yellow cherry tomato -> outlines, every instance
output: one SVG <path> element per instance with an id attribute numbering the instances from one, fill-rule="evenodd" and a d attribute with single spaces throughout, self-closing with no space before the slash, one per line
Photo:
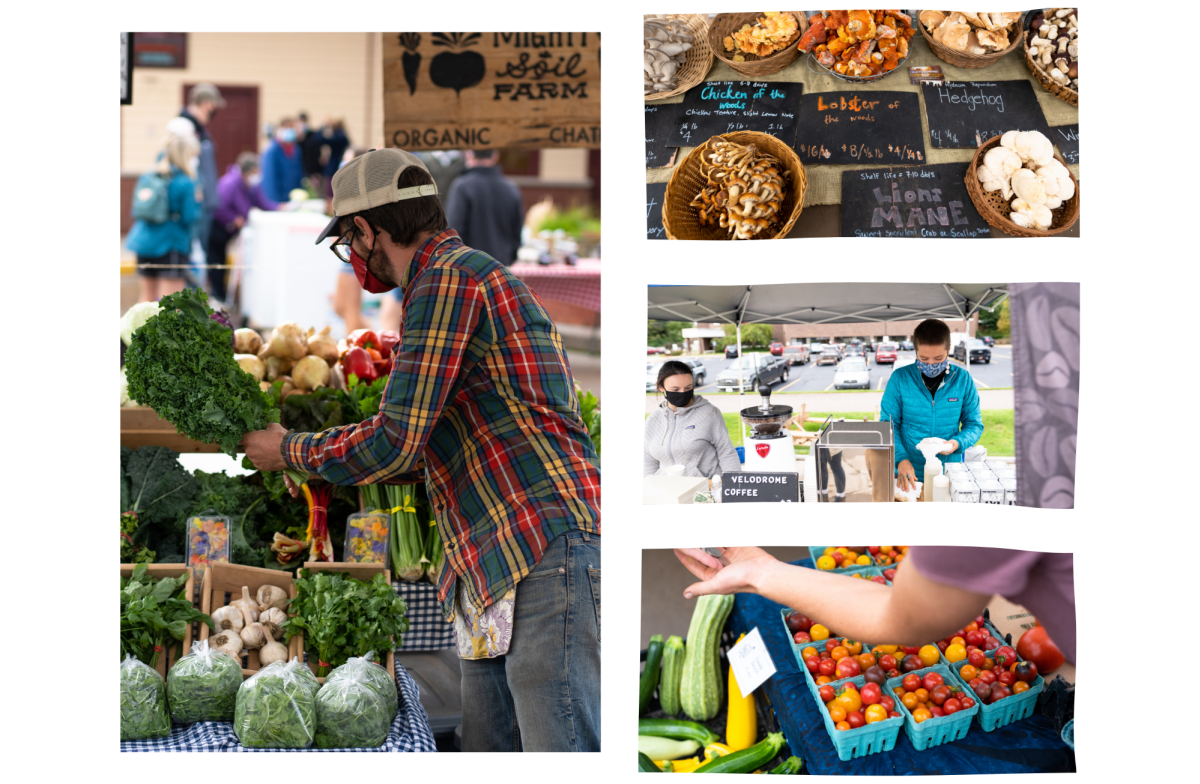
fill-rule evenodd
<path id="1" fill-rule="evenodd" d="M 829 676 L 821 675 L 816 678 L 816 684 L 819 686 L 827 684 L 832 683 L 833 679 Z"/>
<path id="2" fill-rule="evenodd" d="M 860 641 L 854 641 L 844 637 L 841 644 L 847 648 L 850 654 L 856 656 L 862 653 L 863 645 Z"/>
<path id="3" fill-rule="evenodd" d="M 956 644 L 960 645 L 965 646 L 965 639 L 960 636 L 956 636 L 951 640 L 951 644 Z"/>
<path id="4" fill-rule="evenodd" d="M 887 711 L 881 704 L 872 704 L 865 710 L 864 717 L 867 724 L 885 720 L 887 717 Z"/>
<path id="5" fill-rule="evenodd" d="M 866 555 L 861 555 L 856 559 L 855 564 L 862 566 L 869 566 L 873 564 L 872 556 Z"/>
<path id="6" fill-rule="evenodd" d="M 816 560 L 816 565 L 819 570 L 832 570 L 836 568 L 836 563 L 832 556 L 828 555 L 823 555 Z"/>
<path id="7" fill-rule="evenodd" d="M 896 645 L 879 645 L 871 649 L 875 652 L 878 652 L 890 654 L 895 654 L 900 647 Z"/>
<path id="8" fill-rule="evenodd" d="M 803 649 L 802 652 L 802 657 L 806 660 L 812 656 L 819 656 L 818 651 L 814 648 L 810 646 Z"/>
<path id="9" fill-rule="evenodd" d="M 964 644 L 955 643 L 947 647 L 944 655 L 949 662 L 955 663 L 967 658 L 967 654 Z"/>
<path id="10" fill-rule="evenodd" d="M 809 633 L 813 641 L 821 641 L 828 640 L 830 636 L 830 631 L 820 623 L 814 625 L 810 628 Z"/>
<path id="11" fill-rule="evenodd" d="M 851 728 L 848 722 L 843 721 L 836 724 L 835 727 L 838 730 L 843 731 L 851 729 Z"/>
<path id="12" fill-rule="evenodd" d="M 902 703 L 908 710 L 913 711 L 917 709 L 919 703 L 915 693 L 904 693 L 900 699 Z"/>
<path id="13" fill-rule="evenodd" d="M 836 661 L 838 661 L 851 655 L 849 651 L 845 646 L 839 645 L 834 648 L 830 652 L 831 657 Z"/>
<path id="14" fill-rule="evenodd" d="M 832 547 L 826 547 L 822 554 L 832 556 L 833 553 L 838 551 L 838 548 L 830 546 Z"/>
<path id="15" fill-rule="evenodd" d="M 919 724 L 931 718 L 932 718 L 932 713 L 924 708 L 919 708 L 912 712 L 914 721 Z"/>
<path id="16" fill-rule="evenodd" d="M 835 699 L 836 704 L 840 706 L 846 711 L 847 715 L 852 712 L 860 710 L 862 706 L 862 702 L 861 697 L 858 692 L 852 689 L 843 689 Z"/>
<path id="17" fill-rule="evenodd" d="M 975 666 L 968 664 L 959 670 L 959 674 L 962 679 L 968 683 L 979 675 L 979 671 Z"/>
<path id="18" fill-rule="evenodd" d="M 940 659 L 939 654 L 939 649 L 934 645 L 927 645 L 920 648 L 918 655 L 921 660 L 927 667 L 938 663 Z"/>
<path id="19" fill-rule="evenodd" d="M 830 717 L 836 723 L 834 724 L 847 720 L 847 711 L 840 705 L 835 702 L 829 709 Z"/>

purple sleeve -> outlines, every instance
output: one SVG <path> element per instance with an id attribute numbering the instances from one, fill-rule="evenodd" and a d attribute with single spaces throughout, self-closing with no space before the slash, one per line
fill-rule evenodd
<path id="1" fill-rule="evenodd" d="M 251 200 L 252 204 L 260 209 L 267 211 L 272 211 L 277 210 L 279 205 L 270 199 L 264 194 L 260 185 L 256 185 L 251 188 Z"/>
<path id="2" fill-rule="evenodd" d="M 907 560 L 926 577 L 941 584 L 981 594 L 998 594 L 1008 597 L 1020 595 L 1027 586 L 1030 573 L 1045 554 L 1038 552 L 993 548 L 967 547 L 911 546 Z"/>

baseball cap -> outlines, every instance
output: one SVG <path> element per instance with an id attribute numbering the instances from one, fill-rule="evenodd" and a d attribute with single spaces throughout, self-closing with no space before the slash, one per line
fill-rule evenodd
<path id="1" fill-rule="evenodd" d="M 220 109 L 228 105 L 218 89 L 213 83 L 201 83 L 194 86 L 189 93 L 189 104 L 198 104 L 204 101 L 213 101 Z"/>
<path id="2" fill-rule="evenodd" d="M 396 148 L 387 148 L 372 150 L 351 160 L 339 169 L 332 179 L 334 217 L 317 238 L 316 245 L 337 232 L 340 218 L 372 208 L 412 198 L 437 195 L 436 185 L 429 184 L 399 189 L 397 182 L 401 173 L 410 167 L 417 167 L 428 173 L 428 169 L 415 154 Z"/>

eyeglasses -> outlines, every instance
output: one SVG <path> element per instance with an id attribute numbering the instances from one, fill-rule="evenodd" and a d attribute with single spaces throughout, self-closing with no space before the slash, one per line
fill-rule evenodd
<path id="1" fill-rule="evenodd" d="M 351 243 L 354 234 L 358 229 L 355 227 L 341 237 L 330 246 L 332 251 L 337 258 L 344 263 L 350 263 L 352 250 Z"/>

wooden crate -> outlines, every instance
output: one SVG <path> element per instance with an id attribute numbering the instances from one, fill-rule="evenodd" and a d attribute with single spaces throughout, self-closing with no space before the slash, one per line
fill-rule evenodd
<path id="1" fill-rule="evenodd" d="M 296 592 L 291 572 L 218 562 L 205 569 L 201 589 L 201 611 L 211 616 L 214 611 L 230 604 L 233 600 L 241 598 L 242 586 L 249 587 L 252 599 L 256 596 L 258 588 L 264 585 L 274 585 L 288 592 L 289 599 L 295 598 Z M 257 650 L 244 654 L 242 658 L 243 677 L 248 678 L 261 668 Z M 204 640 L 215 633 L 206 626 L 201 626 L 200 639 Z"/>
<path id="2" fill-rule="evenodd" d="M 303 567 L 310 572 L 328 571 L 339 572 L 364 582 L 372 580 L 376 574 L 382 573 L 390 585 L 391 573 L 380 564 L 365 564 L 341 562 L 306 562 Z M 304 636 L 300 634 L 289 640 L 289 659 L 294 658 L 304 661 Z M 386 656 L 380 656 L 380 652 L 375 652 L 388 671 L 395 678 L 395 653 L 394 646 L 386 652 Z M 319 664 L 315 661 L 309 661 L 308 665 L 315 675 Z M 326 678 L 318 676 L 318 682 L 323 684 Z"/>
<path id="3" fill-rule="evenodd" d="M 156 670 L 165 678 L 170 667 L 190 650 L 193 640 L 192 624 L 187 624 L 183 641 L 174 641 L 159 655 Z M 156 579 L 179 576 L 188 572 L 189 577 L 184 587 L 184 595 L 187 601 L 194 606 L 195 598 L 195 582 L 185 564 L 147 564 L 147 573 Z M 131 577 L 137 564 L 120 564 L 121 577 Z M 201 628 L 207 632 L 208 627 L 201 623 Z"/>
<path id="4" fill-rule="evenodd" d="M 146 446 L 163 446 L 182 453 L 215 453 L 220 451 L 218 445 L 196 442 L 178 433 L 174 425 L 161 418 L 150 407 L 121 407 L 120 412 L 121 421 L 120 444 L 134 449 Z"/>

